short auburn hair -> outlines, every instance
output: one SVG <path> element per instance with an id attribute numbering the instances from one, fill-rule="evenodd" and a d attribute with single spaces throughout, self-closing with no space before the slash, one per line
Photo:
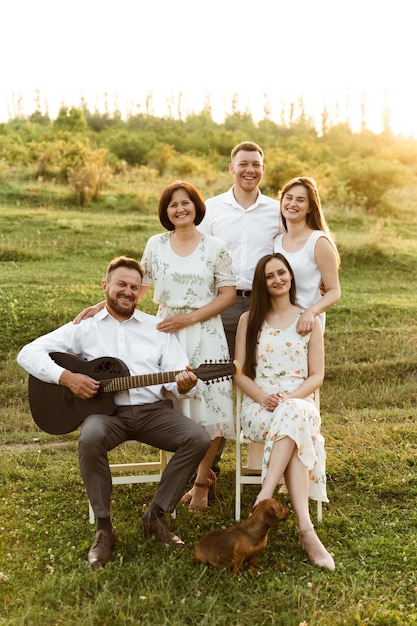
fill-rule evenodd
<path id="1" fill-rule="evenodd" d="M 204 201 L 199 191 L 191 184 L 187 182 L 178 180 L 167 186 L 163 191 L 159 200 L 158 211 L 159 220 L 163 227 L 170 231 L 176 230 L 174 226 L 168 217 L 168 207 L 172 199 L 173 193 L 178 190 L 184 190 L 187 194 L 195 206 L 196 213 L 194 221 L 196 225 L 200 224 L 204 217 L 206 209 Z"/>

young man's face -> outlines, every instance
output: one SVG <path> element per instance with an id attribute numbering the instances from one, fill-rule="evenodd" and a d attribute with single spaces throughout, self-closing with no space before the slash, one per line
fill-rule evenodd
<path id="1" fill-rule="evenodd" d="M 252 191 L 260 185 L 265 168 L 262 157 L 258 151 L 252 151 L 240 150 L 234 157 L 232 162 L 229 166 L 229 170 L 234 178 L 234 185 L 245 191 Z"/>

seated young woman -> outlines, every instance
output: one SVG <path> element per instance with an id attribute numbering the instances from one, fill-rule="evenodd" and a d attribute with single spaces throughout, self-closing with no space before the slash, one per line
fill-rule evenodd
<path id="1" fill-rule="evenodd" d="M 334 560 L 316 534 L 309 514 L 309 497 L 327 503 L 324 440 L 320 432 L 321 418 L 314 401 L 314 392 L 322 385 L 324 374 L 324 358 L 323 335 L 319 319 L 315 318 L 312 331 L 302 336 L 295 328 L 304 310 L 296 305 L 296 287 L 293 272 L 286 258 L 279 252 L 261 258 L 256 267 L 253 284 L 250 310 L 241 316 L 237 332 L 235 357 L 242 365 L 242 374 L 235 380 L 243 392 L 241 421 L 244 434 L 253 441 L 264 444 L 262 475 L 262 486 L 254 504 L 271 497 L 283 475 L 297 518 L 301 543 L 310 558 L 317 566 L 335 570 Z"/>

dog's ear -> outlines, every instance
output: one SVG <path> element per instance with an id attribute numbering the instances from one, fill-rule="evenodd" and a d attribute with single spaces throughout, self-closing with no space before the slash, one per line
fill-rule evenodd
<path id="1" fill-rule="evenodd" d="M 265 511 L 265 515 L 264 519 L 270 526 L 274 527 L 278 526 L 281 519 L 281 515 L 280 514 L 282 507 L 279 503 L 275 502 L 269 506 Z"/>

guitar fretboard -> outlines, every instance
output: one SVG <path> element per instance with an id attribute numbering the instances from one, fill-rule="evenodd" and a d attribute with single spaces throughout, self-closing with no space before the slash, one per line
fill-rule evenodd
<path id="1" fill-rule="evenodd" d="M 100 392 L 115 392 L 122 391 L 134 388 L 145 387 L 155 385 L 159 385 L 171 382 L 175 382 L 176 375 L 184 370 L 178 370 L 169 372 L 148 374 L 133 376 L 121 377 L 100 381 Z"/>

